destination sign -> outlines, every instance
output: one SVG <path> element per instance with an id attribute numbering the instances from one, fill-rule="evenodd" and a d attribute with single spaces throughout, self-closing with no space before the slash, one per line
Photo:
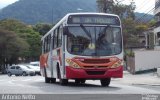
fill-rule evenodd
<path id="1" fill-rule="evenodd" d="M 99 15 L 71 15 L 70 17 L 69 15 L 68 24 L 102 24 L 105 25 L 103 24 L 116 25 L 120 25 L 120 21 L 119 21 L 118 17 L 113 16 Z"/>

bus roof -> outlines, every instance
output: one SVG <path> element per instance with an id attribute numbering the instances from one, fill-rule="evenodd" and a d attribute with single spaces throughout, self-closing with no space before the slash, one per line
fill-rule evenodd
<path id="1" fill-rule="evenodd" d="M 105 13 L 94 13 L 88 12 L 84 12 L 82 13 L 69 13 L 66 15 L 89 15 L 87 14 L 92 15 L 106 15 L 117 16 L 118 18 L 118 15 Z"/>
<path id="2" fill-rule="evenodd" d="M 114 16 L 119 18 L 119 16 L 114 14 L 100 13 L 94 13 L 88 12 L 85 12 L 81 13 L 69 13 L 64 16 L 54 27 L 41 38 L 41 41 L 44 40 L 45 37 L 49 35 L 52 31 L 58 27 L 59 27 L 59 24 L 60 26 L 63 22 L 67 21 L 68 17 L 71 15 L 103 15 Z"/>

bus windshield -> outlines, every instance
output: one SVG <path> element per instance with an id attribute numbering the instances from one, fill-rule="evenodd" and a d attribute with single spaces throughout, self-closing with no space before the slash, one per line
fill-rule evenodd
<path id="1" fill-rule="evenodd" d="M 72 26 L 68 27 L 67 42 L 67 49 L 69 53 L 77 55 L 88 56 L 108 56 L 120 54 L 122 51 L 122 42 L 121 29 L 120 27 L 104 26 L 85 26 L 82 25 L 78 26 Z"/>

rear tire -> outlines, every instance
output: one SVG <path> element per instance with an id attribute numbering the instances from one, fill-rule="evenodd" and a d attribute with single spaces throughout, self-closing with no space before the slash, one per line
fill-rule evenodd
<path id="1" fill-rule="evenodd" d="M 68 79 L 60 79 L 60 83 L 62 86 L 66 86 L 68 83 Z"/>
<path id="2" fill-rule="evenodd" d="M 9 77 L 12 76 L 11 72 L 8 72 L 8 75 Z"/>
<path id="3" fill-rule="evenodd" d="M 50 83 L 51 82 L 51 78 L 49 78 L 47 77 L 46 68 L 44 68 L 45 76 L 45 83 Z"/>
<path id="4" fill-rule="evenodd" d="M 55 83 L 56 82 L 56 78 L 52 78 L 50 79 L 51 83 Z"/>
<path id="5" fill-rule="evenodd" d="M 106 87 L 107 86 L 108 87 L 110 83 L 111 79 L 112 78 L 107 78 L 105 79 L 101 79 L 100 82 L 101 82 L 101 86 Z"/>
<path id="6" fill-rule="evenodd" d="M 51 79 L 45 76 L 45 83 L 50 83 Z"/>

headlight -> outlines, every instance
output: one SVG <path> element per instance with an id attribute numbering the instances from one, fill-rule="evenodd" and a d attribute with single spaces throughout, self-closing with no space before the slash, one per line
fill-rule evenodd
<path id="1" fill-rule="evenodd" d="M 117 68 L 123 65 L 123 61 L 121 60 L 119 60 L 113 64 L 110 68 Z"/>
<path id="2" fill-rule="evenodd" d="M 66 61 L 69 65 L 70 66 L 74 68 L 81 68 L 79 65 L 70 59 L 66 59 Z"/>

